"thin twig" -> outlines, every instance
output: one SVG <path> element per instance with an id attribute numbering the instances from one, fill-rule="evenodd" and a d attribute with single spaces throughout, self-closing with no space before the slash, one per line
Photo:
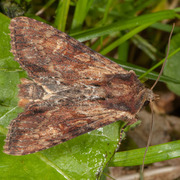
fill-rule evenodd
<path id="1" fill-rule="evenodd" d="M 164 63 L 163 64 L 160 72 L 158 76 L 158 77 L 155 82 L 151 88 L 152 91 L 153 89 L 156 85 L 160 78 L 162 74 L 167 61 L 169 53 L 170 43 L 173 32 L 174 31 L 175 23 L 173 23 L 173 25 L 168 41 L 168 45 L 167 52 Z"/>
<path id="2" fill-rule="evenodd" d="M 147 144 L 143 159 L 143 164 L 142 162 L 141 170 L 140 175 L 141 173 L 141 177 L 143 180 L 142 176 L 143 178 L 144 166 L 145 158 L 149 147 L 150 145 L 153 133 L 154 119 L 153 103 L 151 100 L 150 105 L 150 107 L 152 115 L 151 124 L 150 131 Z"/>

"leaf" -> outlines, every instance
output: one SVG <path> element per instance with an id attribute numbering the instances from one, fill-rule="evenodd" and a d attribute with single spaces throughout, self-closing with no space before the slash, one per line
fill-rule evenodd
<path id="1" fill-rule="evenodd" d="M 171 19 L 176 17 L 176 15 L 175 11 L 171 10 L 164 10 L 166 11 L 162 11 L 154 13 L 143 15 L 130 19 L 122 20 L 117 22 L 110 25 L 104 26 L 103 27 L 90 29 L 85 31 L 72 34 L 69 34 L 76 39 L 81 42 L 86 41 L 90 39 L 94 38 L 108 34 L 110 34 L 114 32 L 128 29 L 136 27 L 144 24 L 148 22 L 149 23 L 153 22 L 154 23 L 160 21 L 164 19 Z"/>
<path id="2" fill-rule="evenodd" d="M 9 179 L 19 180 L 20 179 L 52 179 L 54 178 L 59 179 L 65 179 L 57 170 L 46 162 L 42 161 L 39 156 L 35 155 L 31 155 L 18 157 L 14 156 L 7 155 L 3 153 L 3 141 L 5 137 L 5 136 L 0 135 L 0 179 L 8 180 Z"/>
<path id="3" fill-rule="evenodd" d="M 121 61 L 117 59 L 111 58 L 109 56 L 109 58 L 117 63 L 119 63 L 120 66 L 127 70 L 132 70 L 137 74 L 135 75 L 140 76 L 139 78 L 139 80 L 142 76 L 152 80 L 156 80 L 159 74 L 159 73 L 156 72 L 151 70 L 151 71 L 148 70 L 148 69 L 141 67 L 140 67 L 136 65 Z M 180 80 L 175 79 L 164 75 L 161 76 L 159 81 L 164 82 L 170 82 L 180 84 Z M 149 72 L 150 73 L 147 73 L 145 72 Z"/>
<path id="4" fill-rule="evenodd" d="M 9 177 L 11 180 L 13 177 L 20 178 L 27 177 L 30 179 L 46 179 L 46 177 L 50 179 L 95 179 L 101 175 L 102 171 L 105 167 L 113 155 L 117 147 L 119 140 L 119 121 L 110 125 L 80 136 L 64 143 L 43 151 L 33 154 L 22 156 L 13 156 L 2 153 L 3 146 L 4 142 L 3 141 L 4 137 L 1 136 L 0 143 L 1 152 L 0 153 L 0 178 Z"/>
<path id="5" fill-rule="evenodd" d="M 121 44 L 123 43 L 134 36 L 136 34 L 140 32 L 145 29 L 153 23 L 153 22 L 149 23 L 146 23 L 140 26 L 139 26 L 128 33 L 127 33 L 119 39 L 114 42 L 107 47 L 103 49 L 100 53 L 103 55 L 107 54 L 109 52 L 120 45 Z"/>
<path id="6" fill-rule="evenodd" d="M 61 0 L 60 2 L 59 0 L 58 8 L 56 10 L 56 14 L 55 23 L 54 23 L 56 28 L 64 32 L 65 31 L 65 27 L 66 25 L 68 12 L 70 4 L 70 0 Z"/>
<path id="7" fill-rule="evenodd" d="M 94 0 L 78 0 L 76 6 L 74 15 L 72 23 L 71 31 L 73 32 L 77 32 L 77 31 L 81 30 L 83 23 L 87 15 L 88 11 L 92 4 Z"/>
<path id="8" fill-rule="evenodd" d="M 163 161 L 180 157 L 180 141 L 178 140 L 179 141 L 175 141 L 158 145 L 152 146 L 149 147 L 148 150 L 145 160 L 145 164 L 148 164 Z M 126 151 L 116 153 L 115 155 L 109 163 L 109 166 L 132 166 L 141 165 L 143 161 L 144 151 L 145 153 L 145 148 L 141 148 L 139 149 L 138 149 Z"/>
<path id="9" fill-rule="evenodd" d="M 180 74 L 179 68 L 180 66 L 180 51 L 173 56 L 169 58 L 168 59 L 167 63 L 166 63 L 164 71 L 164 75 L 168 76 L 176 80 L 179 80 Z M 172 38 L 170 46 L 170 50 L 169 53 L 170 53 L 176 50 L 177 49 L 179 49 L 180 45 L 180 33 L 177 34 L 172 37 Z M 169 89 L 178 95 L 180 95 L 180 84 L 177 84 L 168 82 L 167 85 Z"/>
<path id="10" fill-rule="evenodd" d="M 8 27 L 10 20 L 5 16 L 1 14 L 0 15 L 0 23 L 1 27 L 0 32 L 0 88 L 0 126 L 5 127 L 9 124 L 10 120 L 16 117 L 17 115 L 21 110 L 20 108 L 17 108 L 17 101 L 18 103 L 17 95 L 18 91 L 17 84 L 20 83 L 20 75 L 19 68 L 20 70 L 18 63 L 13 60 L 13 56 L 10 52 L 10 38 L 8 34 L 9 32 Z"/>

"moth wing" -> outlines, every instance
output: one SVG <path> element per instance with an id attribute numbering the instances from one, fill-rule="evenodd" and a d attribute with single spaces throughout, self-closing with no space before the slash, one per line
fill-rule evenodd
<path id="1" fill-rule="evenodd" d="M 11 51 L 14 55 L 16 61 L 20 63 L 21 67 L 28 72 L 29 77 L 33 78 L 35 81 L 44 82 L 48 78 L 57 78 L 60 82 L 64 81 L 72 83 L 81 82 L 87 84 L 89 84 L 96 80 L 100 81 L 104 79 L 104 75 L 110 74 L 114 74 L 118 73 L 126 74 L 130 72 L 124 70 L 122 67 L 89 48 L 66 34 L 56 29 L 51 26 L 39 21 L 25 17 L 18 17 L 11 20 L 10 26 L 11 42 L 12 49 Z"/>
<path id="2" fill-rule="evenodd" d="M 38 151 L 43 150 L 64 142 L 82 134 L 89 132 L 98 128 L 116 121 L 120 118 L 125 119 L 126 117 L 124 112 L 113 110 L 108 110 L 103 108 L 95 102 L 84 101 L 80 106 L 75 105 L 67 106 L 61 106 L 51 107 L 51 104 L 47 105 L 48 102 L 42 102 L 39 104 L 36 103 L 31 105 L 28 110 L 20 114 L 17 118 L 12 121 L 9 127 L 9 131 L 4 148 L 4 152 L 8 154 L 15 155 L 22 155 L 34 153 Z M 34 114 L 36 114 L 36 118 L 34 118 Z"/>
<path id="3" fill-rule="evenodd" d="M 135 120 L 135 115 L 141 108 L 144 102 L 147 98 L 148 93 L 144 87 L 137 78 L 134 72 L 125 70 L 115 63 L 95 52 L 76 40 L 48 25 L 26 17 L 19 17 L 11 20 L 10 28 L 11 32 L 11 40 L 12 52 L 15 56 L 15 60 L 19 62 L 22 68 L 27 71 L 32 80 L 22 80 L 19 93 L 20 101 L 20 105 L 25 108 L 24 112 L 10 123 L 9 130 L 4 148 L 5 153 L 9 154 L 18 155 L 33 153 L 56 145 L 87 132 L 119 120 L 124 120 L 133 123 Z"/>

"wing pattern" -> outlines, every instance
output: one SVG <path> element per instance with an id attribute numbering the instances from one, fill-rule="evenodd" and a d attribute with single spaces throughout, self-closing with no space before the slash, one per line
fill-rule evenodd
<path id="1" fill-rule="evenodd" d="M 11 40 L 12 52 L 16 60 L 28 73 L 30 80 L 24 79 L 21 80 L 19 95 L 20 100 L 18 105 L 24 108 L 24 112 L 18 115 L 9 125 L 9 129 L 4 148 L 4 153 L 15 155 L 21 155 L 33 153 L 48 148 L 66 141 L 82 134 L 119 120 L 123 120 L 133 124 L 136 120 L 135 116 L 152 93 L 141 84 L 133 71 L 126 71 L 117 64 L 106 58 L 64 33 L 44 23 L 25 17 L 19 17 L 11 20 L 10 28 L 11 34 Z"/>

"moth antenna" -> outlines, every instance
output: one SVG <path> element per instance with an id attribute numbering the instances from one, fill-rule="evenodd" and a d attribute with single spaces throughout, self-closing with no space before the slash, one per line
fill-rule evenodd
<path id="1" fill-rule="evenodd" d="M 149 147 L 151 142 L 153 133 L 154 119 L 153 103 L 151 100 L 150 102 L 150 107 L 152 115 L 151 123 L 150 130 L 150 131 L 147 144 L 143 159 L 143 164 L 142 162 L 141 170 L 140 174 L 141 180 L 143 180 L 144 165 L 145 158 Z"/>
<path id="2" fill-rule="evenodd" d="M 158 77 L 155 82 L 151 88 L 152 91 L 153 89 L 156 85 L 160 78 L 162 74 L 166 63 L 168 58 L 170 45 L 171 38 L 174 30 L 175 24 L 174 22 L 172 28 L 170 35 L 169 36 L 168 43 L 168 47 L 166 55 L 165 60 L 163 64 L 160 72 L 158 76 Z"/>
<path id="3" fill-rule="evenodd" d="M 145 159 L 148 149 L 150 145 L 153 133 L 154 117 L 153 105 L 153 101 L 150 101 L 150 107 L 152 115 L 151 125 L 150 127 L 150 131 L 147 144 L 143 159 L 143 161 L 140 172 L 140 179 L 143 180 L 144 164 Z M 169 36 L 168 42 L 168 46 L 166 55 L 165 60 L 163 64 L 160 72 L 158 76 L 158 77 L 155 82 L 151 88 L 152 91 L 153 89 L 156 85 L 160 78 L 162 74 L 166 63 L 168 58 L 170 46 L 170 43 L 173 32 L 174 31 L 175 23 L 173 23 L 172 29 Z"/>

